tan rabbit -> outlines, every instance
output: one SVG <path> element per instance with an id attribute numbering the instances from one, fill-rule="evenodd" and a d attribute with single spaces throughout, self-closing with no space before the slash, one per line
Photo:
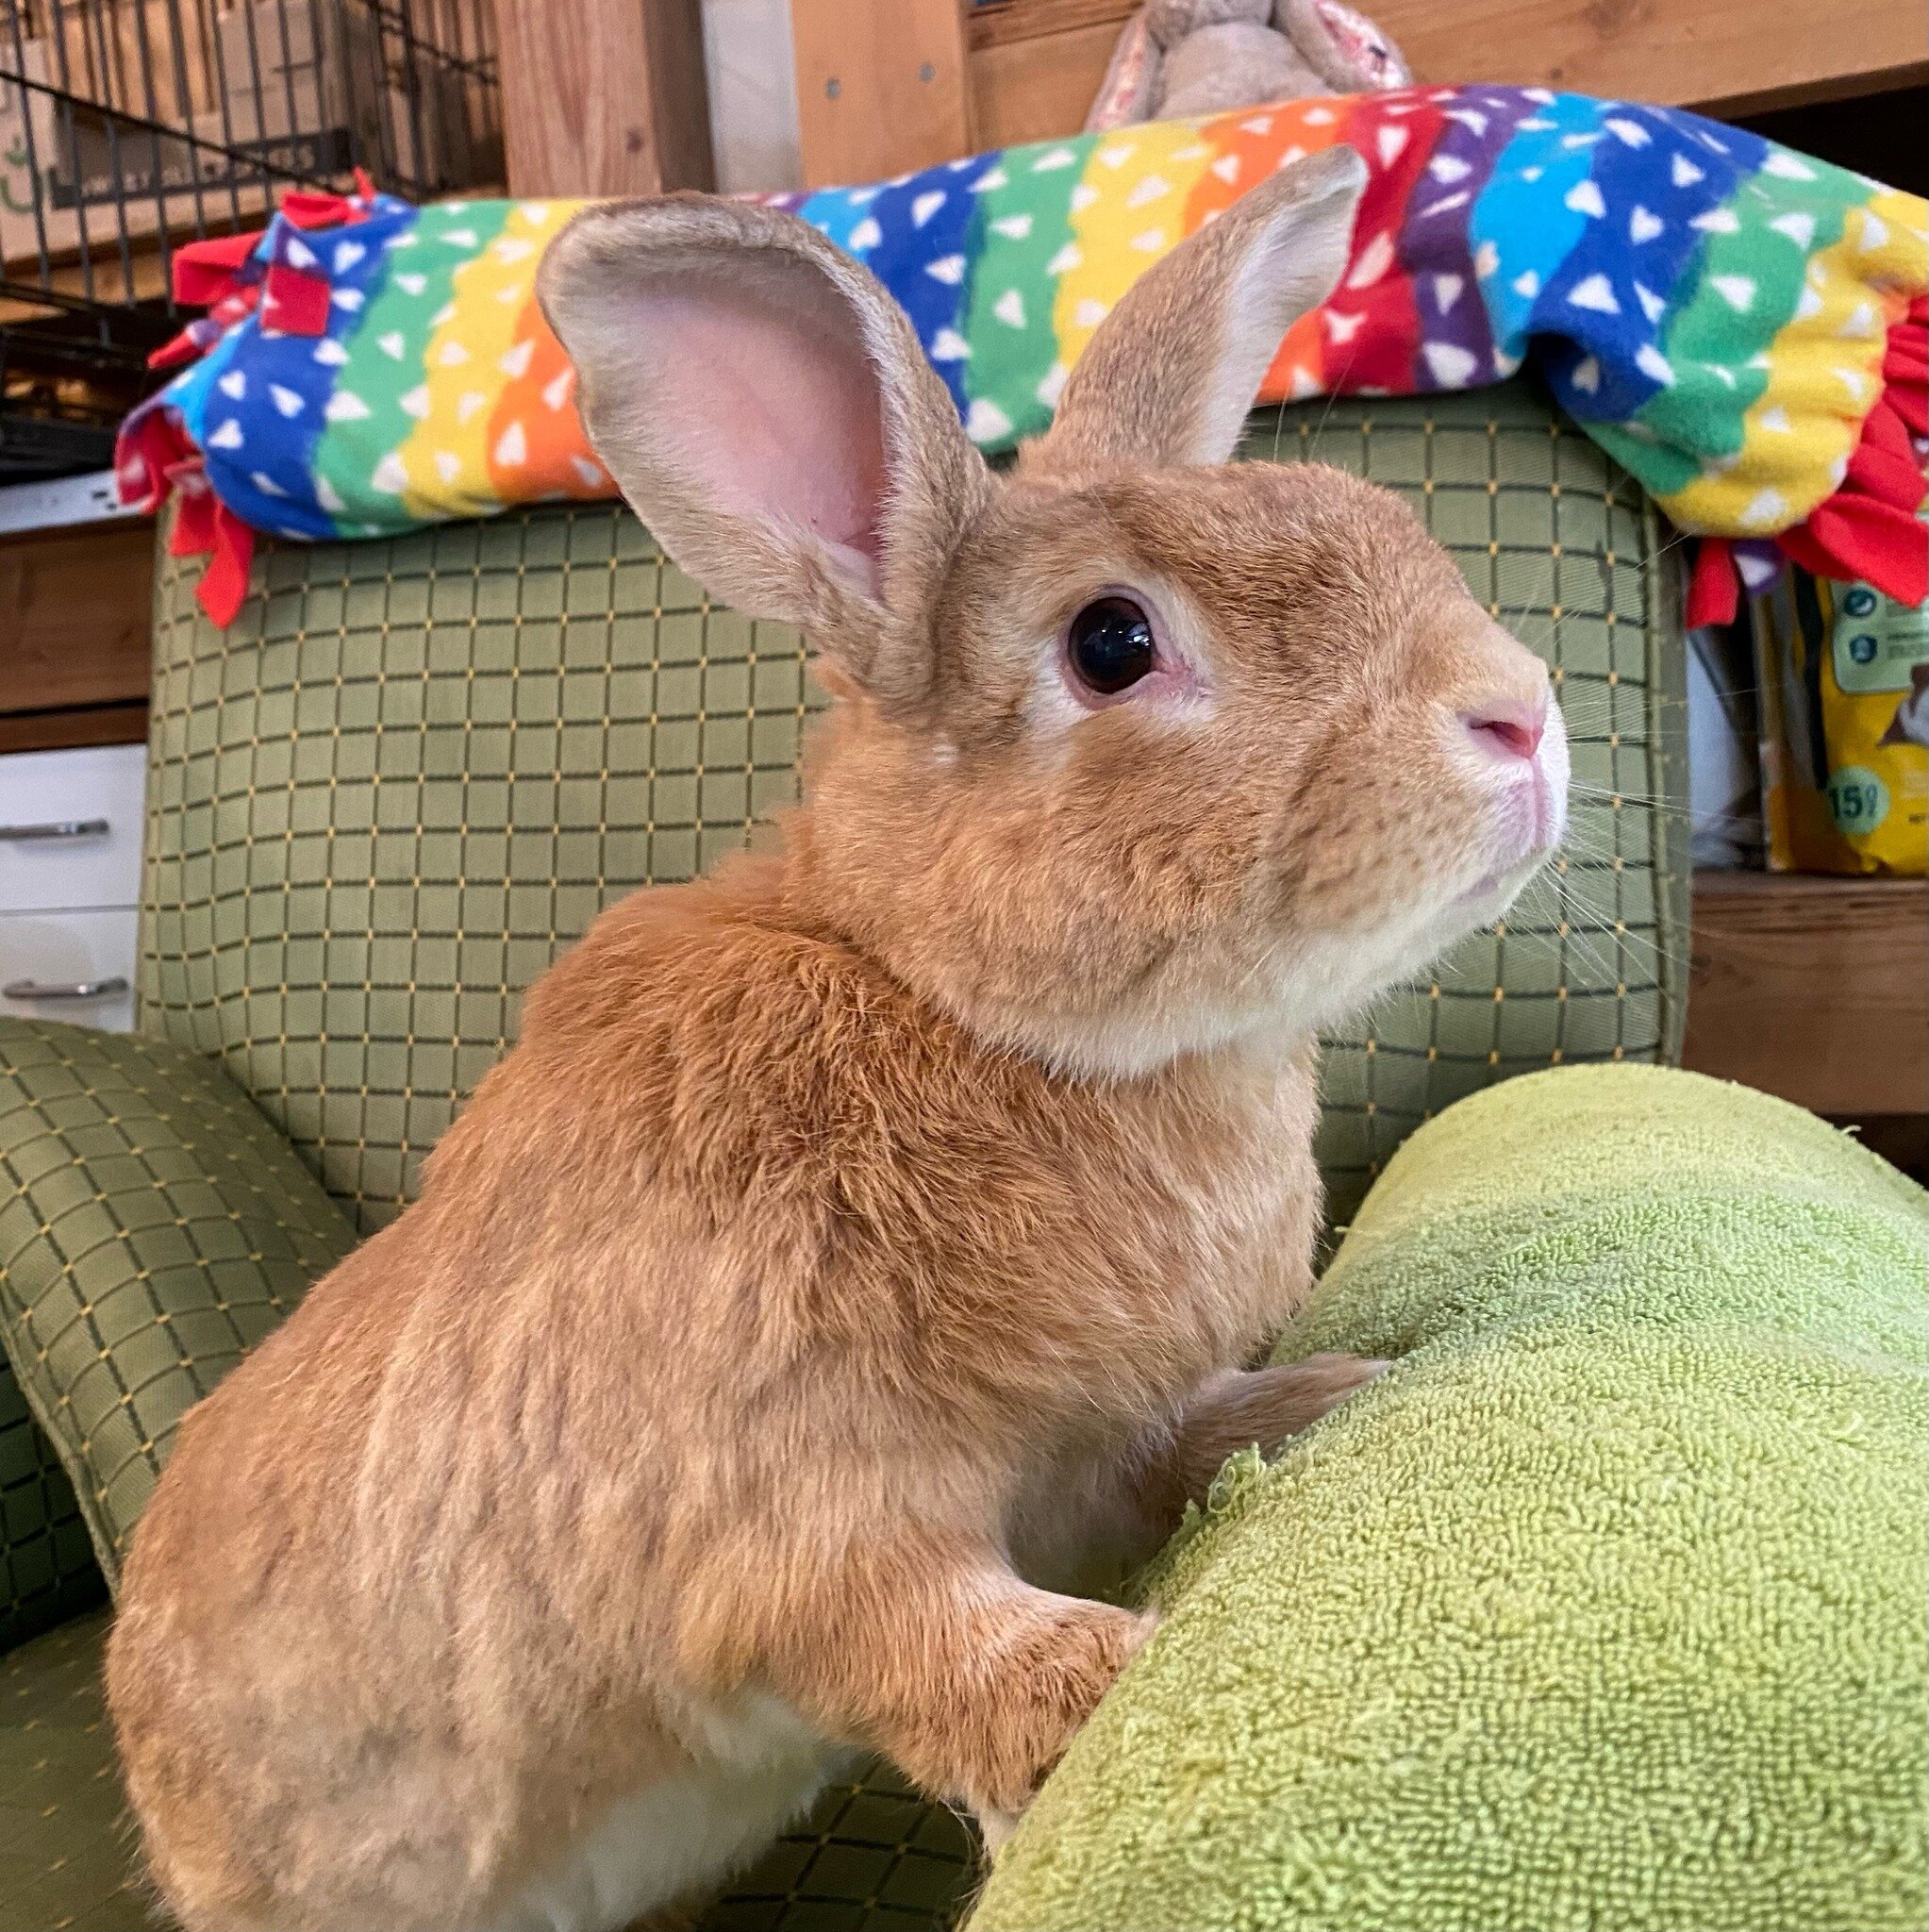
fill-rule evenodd
<path id="1" fill-rule="evenodd" d="M 581 215 L 548 255 L 543 300 L 581 373 L 587 424 L 625 493 L 684 567 L 737 609 L 807 625 L 840 696 L 778 852 L 618 905 L 529 993 L 522 1037 L 441 1141 L 419 1203 L 348 1258 L 188 1421 L 129 1556 L 108 1681 L 129 1790 L 159 1891 L 191 1928 L 613 1928 L 711 1887 L 796 1814 L 850 1745 L 882 1748 L 923 1786 L 1005 1828 L 1150 1628 L 1146 1617 L 1058 1591 L 1148 1554 L 1237 1446 L 1278 1443 L 1374 1372 L 1346 1357 L 1241 1372 L 1307 1288 L 1317 1213 L 1314 1035 L 1503 908 L 1560 832 L 1566 759 L 1542 666 L 1470 599 L 1450 561 L 1394 497 L 1322 467 L 1225 463 L 1274 345 L 1340 272 L 1363 170 L 1342 148 L 1278 175 L 1145 275 L 1094 337 L 1047 436 L 1001 481 L 980 461 L 905 317 L 865 270 L 785 213 L 700 197 L 603 207 Z"/>

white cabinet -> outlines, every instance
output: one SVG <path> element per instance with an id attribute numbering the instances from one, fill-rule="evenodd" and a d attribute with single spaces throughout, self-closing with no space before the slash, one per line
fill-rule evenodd
<path id="1" fill-rule="evenodd" d="M 0 756 L 0 1011 L 124 1030 L 133 1024 L 145 763 L 145 748 L 138 744 Z"/>
<path id="2" fill-rule="evenodd" d="M 0 913 L 0 1013 L 69 1022 L 112 1030 L 130 1030 L 133 1021 L 138 911 L 134 906 L 121 908 Z"/>

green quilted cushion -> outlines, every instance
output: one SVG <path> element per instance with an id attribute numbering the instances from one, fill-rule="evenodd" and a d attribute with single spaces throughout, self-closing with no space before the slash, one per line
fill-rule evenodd
<path id="1" fill-rule="evenodd" d="M 594 506 L 525 511 L 389 541 L 264 547 L 253 596 L 225 632 L 208 625 L 192 601 L 199 563 L 163 558 L 157 597 L 153 742 L 141 987 L 143 1026 L 224 1061 L 366 1233 L 399 1212 L 454 1108 L 512 1039 L 522 991 L 607 903 L 642 882 L 679 880 L 745 842 L 755 819 L 793 796 L 799 732 L 818 698 L 797 633 L 715 608 L 620 508 Z M 1254 415 L 1243 454 L 1334 463 L 1403 491 L 1458 561 L 1476 596 L 1550 659 L 1571 729 L 1577 791 L 1569 854 L 1499 930 L 1470 939 L 1431 976 L 1332 1044 L 1320 1155 L 1341 1223 L 1407 1131 L 1460 1095 L 1504 1075 L 1564 1061 L 1672 1058 L 1684 1008 L 1686 764 L 1679 744 L 1685 660 L 1657 518 L 1639 489 L 1522 381 L 1469 395 L 1331 402 Z"/>
<path id="2" fill-rule="evenodd" d="M 1635 1932 L 1920 1932 L 1925 1922 L 1925 1291 L 1929 1196 L 1854 1141 L 1780 1101 L 1684 1073 L 1629 1067 L 1567 1069 L 1489 1089 L 1410 1140 L 1371 1197 L 1285 1351 L 1346 1348 L 1397 1358 L 1391 1371 L 1266 1468 L 1252 1452 L 1223 1472 L 1209 1517 L 1168 1553 L 1153 1587 L 1168 1620 L 1073 1746 L 998 1863 L 972 1932 L 1482 1932 L 1592 1927 Z"/>
<path id="3" fill-rule="evenodd" d="M 0 1334 L 20 1391 L 65 1466 L 103 1572 L 112 1580 L 126 1538 L 151 1491 L 179 1416 L 287 1314 L 309 1283 L 350 1250 L 354 1233 L 280 1135 L 214 1062 L 146 1038 L 0 1017 Z M 7 1446 L 18 1457 L 19 1424 Z"/>
<path id="4" fill-rule="evenodd" d="M 105 1588 L 73 1486 L 46 1437 L 35 1423 L 7 1357 L 0 1353 L 0 1654 L 98 1603 Z"/>

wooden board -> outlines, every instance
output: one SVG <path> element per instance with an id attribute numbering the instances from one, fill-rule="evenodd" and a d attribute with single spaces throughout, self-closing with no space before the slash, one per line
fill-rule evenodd
<path id="1" fill-rule="evenodd" d="M 0 539 L 0 744 L 9 751 L 138 739 L 143 731 L 132 707 L 143 717 L 149 686 L 154 528 L 143 520 L 34 531 Z"/>
<path id="2" fill-rule="evenodd" d="M 518 196 L 653 195 L 679 189 L 710 189 L 715 185 L 699 0 L 496 0 L 505 150 L 510 192 Z"/>
<path id="3" fill-rule="evenodd" d="M 1378 0 L 1372 14 L 1399 42 L 1422 80 L 1531 83 L 1686 106 L 1728 116 L 1910 86 L 1929 77 L 1920 10 L 1889 0 L 1789 0 L 1766 16 L 1756 0 Z M 984 8 L 961 7 L 961 0 L 792 0 L 802 141 L 807 186 L 877 179 L 997 144 L 1066 135 L 1082 126 L 1131 0 L 1006 0 Z"/>
<path id="4" fill-rule="evenodd" d="M 1036 38 L 997 40 L 981 46 L 972 55 L 971 76 L 974 120 L 981 146 L 989 147 L 1057 138 L 1079 129 L 1103 83 L 1120 30 L 1119 22 L 1101 20 Z"/>
<path id="5" fill-rule="evenodd" d="M 958 0 L 792 0 L 791 12 L 803 172 L 806 187 L 859 184 L 956 158 L 984 144 L 975 135 L 967 86 L 965 34 Z"/>
<path id="6" fill-rule="evenodd" d="M 1921 8 L 1892 0 L 1782 0 L 1771 8 L 1757 0 L 1375 0 L 1371 16 L 1399 43 L 1418 77 L 1430 83 L 1472 80 L 1542 85 L 1731 113 L 1900 86 L 1929 74 Z"/>
<path id="7" fill-rule="evenodd" d="M 990 0 L 990 4 L 970 6 L 967 28 L 969 43 L 973 50 L 1108 25 L 1115 39 L 1125 20 L 1138 10 L 1139 0 Z"/>
<path id="8" fill-rule="evenodd" d="M 145 700 L 43 712 L 0 715 L 0 756 L 19 752 L 53 750 L 141 742 L 147 737 L 148 705 Z"/>
<path id="9" fill-rule="evenodd" d="M 1685 1065 L 1762 1089 L 1821 1112 L 1848 1117 L 1920 1113 L 1929 1108 L 1929 883 L 1705 871 L 1696 874 Z"/>

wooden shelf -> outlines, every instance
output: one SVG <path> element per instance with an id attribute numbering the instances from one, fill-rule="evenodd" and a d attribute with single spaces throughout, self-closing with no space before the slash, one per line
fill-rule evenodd
<path id="1" fill-rule="evenodd" d="M 150 673 L 155 527 L 146 518 L 41 529 L 0 538 L 0 753 L 138 741 L 144 737 Z"/>
<path id="2" fill-rule="evenodd" d="M 1586 93 L 1684 106 L 1721 116 L 1899 88 L 1929 76 L 1920 8 L 1885 0 L 1790 0 L 1771 8 L 1751 0 L 1459 0 L 1444 8 L 1432 0 L 1378 0 L 1372 16 L 1403 49 L 1416 75 L 1425 81 L 1466 79 L 1549 86 Z"/>
<path id="3" fill-rule="evenodd" d="M 1929 1112 L 1929 881 L 1703 872 L 1696 874 L 1685 1064 L 1702 1072 L 1757 1087 L 1821 1113 L 1853 1118 Z"/>
<path id="4" fill-rule="evenodd" d="M 991 0 L 971 8 L 966 20 L 967 40 L 973 51 L 1097 26 L 1109 27 L 1115 40 L 1125 20 L 1136 11 L 1139 0 Z"/>

